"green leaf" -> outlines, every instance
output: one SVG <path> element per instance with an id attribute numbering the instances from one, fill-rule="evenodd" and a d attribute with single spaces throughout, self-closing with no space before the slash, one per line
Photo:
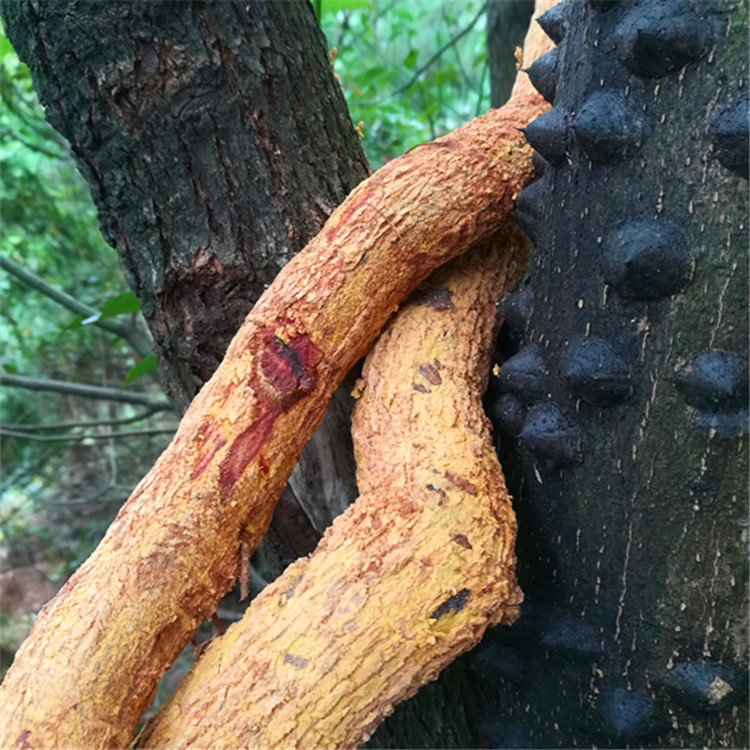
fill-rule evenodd
<path id="1" fill-rule="evenodd" d="M 123 383 L 122 388 L 125 388 L 138 378 L 150 372 L 157 370 L 158 366 L 156 362 L 155 355 L 152 353 L 138 362 L 128 373 Z"/>
<path id="2" fill-rule="evenodd" d="M 322 0 L 322 11 L 336 13 L 339 11 L 355 10 L 362 9 L 372 9 L 372 0 Z"/>
<path id="3" fill-rule="evenodd" d="M 392 74 L 392 71 L 388 68 L 384 66 L 374 66 L 365 70 L 363 78 L 370 83 L 374 79 L 380 77 L 388 76 Z"/>
<path id="4" fill-rule="evenodd" d="M 403 65 L 412 71 L 415 68 L 418 55 L 418 50 L 412 49 L 407 56 L 403 59 Z"/>
<path id="5" fill-rule="evenodd" d="M 136 296 L 131 292 L 124 292 L 116 296 L 105 301 L 101 307 L 101 311 L 81 321 L 82 326 L 117 316 L 118 315 L 139 312 L 141 308 Z"/>
<path id="6" fill-rule="evenodd" d="M 7 56 L 16 54 L 15 53 L 12 46 L 10 42 L 4 34 L 0 30 L 0 59 L 3 59 Z"/>
<path id="7" fill-rule="evenodd" d="M 138 300 L 132 291 L 127 291 L 107 300 L 102 306 L 101 310 L 102 314 L 102 319 L 110 318 L 118 315 L 139 312 L 141 308 Z"/>
<path id="8" fill-rule="evenodd" d="M 83 319 L 84 321 L 83 315 L 78 314 L 73 317 L 68 323 L 62 326 L 62 330 L 68 330 L 73 329 L 79 327 L 83 324 Z"/>

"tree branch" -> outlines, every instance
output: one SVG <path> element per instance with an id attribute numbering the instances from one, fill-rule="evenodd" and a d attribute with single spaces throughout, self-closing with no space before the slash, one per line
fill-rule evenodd
<path id="1" fill-rule="evenodd" d="M 482 14 L 486 12 L 487 5 L 484 3 L 476 15 L 469 24 L 438 49 L 428 60 L 428 61 L 418 68 L 407 82 L 392 92 L 391 96 L 396 96 L 402 94 L 412 86 L 426 70 L 430 68 L 442 55 L 462 38 L 471 31 L 478 21 Z"/>
<path id="2" fill-rule="evenodd" d="M 0 254 L 0 267 L 30 287 L 43 294 L 74 313 L 89 317 L 98 315 L 99 311 L 44 281 L 35 274 L 9 258 Z M 149 342 L 145 337 L 130 329 L 108 320 L 94 320 L 93 324 L 123 339 L 142 357 L 151 353 L 152 348 Z"/>
<path id="3" fill-rule="evenodd" d="M 130 393 L 114 388 L 101 387 L 85 384 L 73 383 L 49 379 L 39 379 L 0 373 L 0 384 L 12 387 L 19 387 L 32 390 L 49 391 L 68 394 L 85 398 L 106 400 L 147 406 L 155 411 L 172 410 L 173 406 L 171 402 L 142 393 Z"/>
<path id="4" fill-rule="evenodd" d="M 6 137 L 16 141 L 32 151 L 39 153 L 51 158 L 66 160 L 66 155 L 58 152 L 55 152 L 40 145 L 34 144 L 17 133 L 10 131 L 6 131 L 2 134 Z"/>
<path id="5" fill-rule="evenodd" d="M 170 428 L 152 428 L 148 429 L 118 432 L 98 433 L 90 433 L 78 435 L 69 434 L 65 435 L 42 436 L 9 429 L 3 426 L 0 430 L 0 436 L 30 440 L 37 442 L 70 442 L 81 441 L 89 439 L 95 440 L 114 439 L 159 435 L 164 434 L 174 434 L 177 428 L 177 424 Z"/>
<path id="6" fill-rule="evenodd" d="M 25 432 L 37 432 L 53 430 L 71 429 L 81 427 L 93 427 L 118 426 L 133 423 L 147 418 L 158 411 L 158 409 L 150 408 L 133 416 L 116 420 L 103 420 L 69 421 L 37 424 L 31 423 L 3 423 L 2 428 L 8 430 L 17 430 Z"/>

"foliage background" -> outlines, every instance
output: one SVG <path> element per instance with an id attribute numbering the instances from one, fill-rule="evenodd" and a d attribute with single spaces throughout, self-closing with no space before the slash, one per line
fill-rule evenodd
<path id="1" fill-rule="evenodd" d="M 0 494 L 0 583 L 20 567 L 33 567 L 58 587 L 90 553 L 123 502 L 169 440 L 178 420 L 173 412 L 47 391 L 6 386 L 0 394 L 2 428 Z M 446 133 L 490 107 L 490 85 L 486 43 L 487 5 L 479 0 L 314 0 L 313 5 L 330 49 L 335 48 L 334 68 L 346 97 L 354 124 L 362 122 L 365 149 L 373 170 L 417 144 Z M 66 142 L 46 123 L 27 70 L 4 35 L 0 33 L 0 208 L 3 217 L 0 254 L 40 279 L 99 311 L 113 305 L 114 320 L 147 340 L 148 333 L 118 266 L 116 252 L 102 239 L 87 185 L 78 172 Z M 16 277 L 5 268 L 0 275 L 0 373 L 120 389 L 142 357 L 127 341 L 91 324 Z M 34 618 L 31 610 L 20 616 L 0 612 L 0 659 L 4 671 Z M 130 383 L 126 390 L 164 399 L 156 372 L 150 371 Z"/>

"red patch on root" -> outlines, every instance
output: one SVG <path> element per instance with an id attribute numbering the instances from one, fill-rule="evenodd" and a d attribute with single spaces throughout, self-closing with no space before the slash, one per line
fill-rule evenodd
<path id="1" fill-rule="evenodd" d="M 33 745 L 29 744 L 28 740 L 31 734 L 30 730 L 23 730 L 19 736 L 14 746 L 20 750 L 32 750 Z"/>
<path id="2" fill-rule="evenodd" d="M 279 337 L 273 336 L 268 343 L 261 356 L 261 370 L 268 383 L 284 396 L 295 395 L 299 397 L 313 390 L 317 381 L 315 367 L 320 358 L 320 354 L 307 335 L 301 335 L 291 339 L 287 345 Z"/>
<path id="3" fill-rule="evenodd" d="M 259 467 L 261 471 L 264 475 L 268 475 L 270 468 L 268 463 L 262 453 L 258 453 L 258 459 Z"/>
<path id="4" fill-rule="evenodd" d="M 219 482 L 222 491 L 226 493 L 231 489 L 249 464 L 258 453 L 266 441 L 276 420 L 281 412 L 281 408 L 273 408 L 271 404 L 266 404 L 264 409 L 251 427 L 246 430 L 235 439 L 220 467 Z"/>
<path id="5" fill-rule="evenodd" d="M 266 443 L 278 417 L 315 388 L 317 381 L 316 365 L 320 359 L 320 353 L 308 336 L 303 334 L 292 338 L 287 344 L 277 336 L 271 335 L 261 355 L 260 367 L 267 386 L 271 386 L 272 392 L 268 393 L 268 387 L 259 391 L 258 415 L 252 425 L 234 439 L 220 467 L 219 482 L 222 492 L 228 493 L 250 463 L 255 458 Z M 201 471 L 208 465 L 221 444 L 216 447 L 202 458 L 199 467 Z M 268 474 L 271 468 L 265 457 L 260 455 L 258 459 L 261 472 Z"/>
<path id="6" fill-rule="evenodd" d="M 465 535 L 461 534 L 457 534 L 453 537 L 453 541 L 463 548 L 468 549 L 473 549 L 473 548 L 468 539 Z"/>
<path id="7" fill-rule="evenodd" d="M 217 428 L 215 426 L 208 427 L 200 448 L 200 453 L 198 461 L 191 475 L 191 481 L 197 480 L 208 467 L 211 463 L 215 455 L 226 443 L 224 436 L 219 433 Z"/>

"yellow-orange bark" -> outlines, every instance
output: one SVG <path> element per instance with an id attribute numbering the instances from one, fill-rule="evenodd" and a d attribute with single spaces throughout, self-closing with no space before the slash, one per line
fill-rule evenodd
<path id="1" fill-rule="evenodd" d="M 513 621 L 521 596 L 515 581 L 515 521 L 481 404 L 488 368 L 498 298 L 518 281 L 528 258 L 527 239 L 510 223 L 489 247 L 478 248 L 432 275 L 388 325 L 366 360 L 352 423 L 360 498 L 332 525 L 311 557 L 296 562 L 258 596 L 241 620 L 213 642 L 139 740 L 138 746 L 173 748 L 352 748 L 363 742 L 393 706 L 416 691 L 459 654 L 475 645 L 489 624 Z"/>
<path id="2" fill-rule="evenodd" d="M 409 696 L 462 652 L 475 645 L 488 625 L 512 621 L 520 598 L 514 571 L 515 521 L 481 406 L 497 298 L 514 286 L 527 260 L 527 246 L 510 220 L 491 246 L 470 252 L 433 274 L 393 319 L 366 359 L 361 396 L 352 418 L 360 499 L 333 524 L 310 559 L 298 561 L 255 600 L 243 619 L 213 644 L 137 742 L 139 747 L 289 748 L 358 746 L 398 702 Z M 553 46 L 533 23 L 523 52 L 527 65 Z M 519 75 L 514 96 L 524 96 L 528 87 L 525 75 Z M 555 3 L 538 1 L 535 17 Z"/>
<path id="3" fill-rule="evenodd" d="M 545 108 L 539 96 L 522 97 L 388 164 L 355 189 L 309 246 L 287 266 L 249 314 L 216 373 L 190 406 L 171 445 L 135 490 L 95 551 L 41 614 L 0 689 L 2 747 L 109 747 L 126 745 L 143 710 L 150 704 L 159 678 L 234 581 L 239 546 L 254 547 L 266 529 L 277 498 L 304 445 L 322 417 L 328 398 L 349 368 L 362 356 L 396 307 L 433 269 L 492 235 L 511 211 L 513 196 L 531 179 L 530 150 L 518 129 Z"/>

